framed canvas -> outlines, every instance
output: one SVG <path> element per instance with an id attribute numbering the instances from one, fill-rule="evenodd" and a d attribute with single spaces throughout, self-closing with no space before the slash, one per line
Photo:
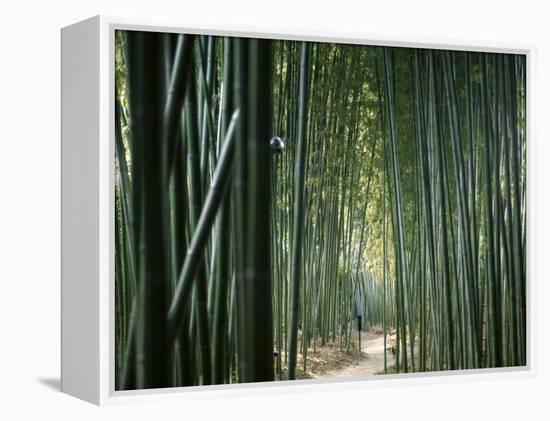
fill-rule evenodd
<path id="1" fill-rule="evenodd" d="M 62 29 L 62 391 L 97 404 L 349 387 L 375 387 L 381 383 L 432 382 L 533 375 L 534 369 L 531 341 L 533 306 L 529 269 L 530 115 L 533 47 L 414 39 L 382 39 L 373 35 L 279 30 L 275 28 L 202 27 L 163 21 L 145 21 L 99 16 Z"/>

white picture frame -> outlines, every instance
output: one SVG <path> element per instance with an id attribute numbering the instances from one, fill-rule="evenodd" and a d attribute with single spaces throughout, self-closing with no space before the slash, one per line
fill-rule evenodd
<path id="1" fill-rule="evenodd" d="M 205 25 L 173 21 L 98 16 L 63 28 L 61 32 L 62 60 L 62 320 L 61 340 L 62 360 L 61 391 L 98 405 L 146 401 L 158 401 L 207 398 L 221 396 L 238 396 L 271 393 L 377 387 L 407 382 L 411 385 L 531 377 L 536 375 L 537 368 L 532 337 L 536 312 L 535 287 L 530 275 L 532 264 L 531 239 L 530 235 L 533 211 L 530 181 L 534 174 L 531 156 L 536 153 L 536 145 L 531 136 L 531 109 L 533 102 L 533 62 L 537 54 L 534 46 L 452 40 L 395 37 L 389 38 L 364 33 L 327 32 L 293 29 L 246 27 L 227 25 Z M 484 369 L 391 375 L 363 378 L 359 377 L 246 384 L 221 385 L 127 391 L 115 391 L 114 384 L 114 93 L 114 33 L 117 29 L 317 41 L 359 44 L 525 54 L 527 61 L 527 164 L 528 178 L 527 199 L 528 207 L 527 232 L 527 363 L 525 367 Z"/>

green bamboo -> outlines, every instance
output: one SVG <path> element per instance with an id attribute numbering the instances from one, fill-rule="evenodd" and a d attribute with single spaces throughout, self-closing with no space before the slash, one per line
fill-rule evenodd
<path id="1" fill-rule="evenodd" d="M 304 209 L 303 197 L 304 193 L 305 173 L 306 135 L 307 115 L 308 85 L 308 70 L 310 50 L 310 44 L 304 41 L 301 48 L 300 71 L 299 113 L 298 118 L 298 134 L 296 146 L 296 162 L 294 170 L 295 177 L 294 184 L 295 191 L 294 198 L 293 232 L 292 239 L 292 268 L 291 283 L 292 287 L 291 300 L 291 315 L 289 335 L 289 379 L 295 379 L 296 362 L 297 352 L 297 339 L 299 316 L 300 276 L 302 253 L 303 217 Z"/>

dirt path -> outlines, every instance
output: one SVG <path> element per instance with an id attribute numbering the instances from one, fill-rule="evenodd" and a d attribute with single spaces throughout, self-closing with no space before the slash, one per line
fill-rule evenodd
<path id="1" fill-rule="evenodd" d="M 369 330 L 361 333 L 361 345 L 362 357 L 354 361 L 352 365 L 336 369 L 313 375 L 314 378 L 342 377 L 351 376 L 363 376 L 372 375 L 384 370 L 384 334 Z M 395 361 L 392 353 L 389 349 L 386 354 L 387 356 L 387 367 L 394 365 Z M 352 340 L 358 344 L 358 335 L 356 331 Z M 391 341 L 388 336 L 388 343 Z"/>

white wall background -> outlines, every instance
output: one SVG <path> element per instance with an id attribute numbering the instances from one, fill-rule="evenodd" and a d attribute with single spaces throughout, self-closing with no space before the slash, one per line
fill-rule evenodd
<path id="1" fill-rule="evenodd" d="M 122 420 L 201 419 L 354 419 L 499 419 L 550 419 L 549 397 L 549 310 L 543 306 L 549 297 L 546 240 L 548 236 L 548 155 L 550 110 L 548 104 L 550 65 L 550 34 L 544 1 L 496 1 L 464 0 L 449 2 L 421 0 L 411 1 L 319 1 L 279 0 L 265 1 L 223 0 L 189 1 L 148 0 L 40 1 L 3 1 L 0 11 L 0 286 L 0 419 Z M 532 194 L 531 279 L 537 290 L 537 324 L 533 333 L 538 360 L 538 375 L 533 378 L 418 386 L 410 385 L 319 393 L 302 393 L 179 403 L 97 408 L 59 393 L 60 287 L 60 112 L 60 27 L 100 13 L 115 15 L 166 18 L 209 23 L 228 23 L 277 27 L 324 29 L 391 35 L 455 39 L 529 43 L 537 45 L 535 99 L 532 152 Z"/>

